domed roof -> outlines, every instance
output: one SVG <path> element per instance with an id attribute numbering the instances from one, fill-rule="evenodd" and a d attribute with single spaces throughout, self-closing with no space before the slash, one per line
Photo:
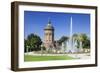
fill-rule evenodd
<path id="1" fill-rule="evenodd" d="M 49 21 L 47 27 L 46 25 L 45 30 L 54 30 L 54 28 L 51 24 L 51 21 Z"/>

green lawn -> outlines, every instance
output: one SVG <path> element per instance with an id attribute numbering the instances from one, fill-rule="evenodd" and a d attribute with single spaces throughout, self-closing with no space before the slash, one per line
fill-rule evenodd
<path id="1" fill-rule="evenodd" d="M 68 56 L 62 55 L 64 56 L 36 56 L 28 55 L 24 55 L 24 61 L 43 61 L 56 60 L 70 60 L 75 58 L 73 58 Z"/>

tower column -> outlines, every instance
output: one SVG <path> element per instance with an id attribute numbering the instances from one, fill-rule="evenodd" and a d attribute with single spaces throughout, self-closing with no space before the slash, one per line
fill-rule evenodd
<path id="1" fill-rule="evenodd" d="M 51 21 L 49 20 L 47 25 L 44 30 L 44 45 L 47 49 L 48 48 L 54 43 L 54 28 L 51 24 Z"/>

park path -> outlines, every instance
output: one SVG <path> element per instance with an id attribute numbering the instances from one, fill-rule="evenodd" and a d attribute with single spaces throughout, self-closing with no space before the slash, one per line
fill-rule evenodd
<path id="1" fill-rule="evenodd" d="M 61 56 L 66 55 L 74 58 L 81 59 L 90 59 L 91 57 L 89 54 L 89 53 L 75 54 L 38 54 L 31 52 L 27 53 L 25 53 L 25 55 L 29 55 L 38 56 Z"/>

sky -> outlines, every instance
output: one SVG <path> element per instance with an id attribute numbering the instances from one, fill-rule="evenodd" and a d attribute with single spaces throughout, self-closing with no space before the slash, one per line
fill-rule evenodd
<path id="1" fill-rule="evenodd" d="M 28 11 L 24 11 L 24 38 L 26 39 L 29 34 L 33 33 L 38 35 L 43 41 L 44 37 L 44 29 L 48 23 L 48 19 L 52 20 L 51 21 L 51 23 L 55 30 L 54 32 L 54 36 L 55 40 L 59 40 L 62 36 L 69 36 L 70 34 L 70 19 L 72 16 L 72 24 L 73 22 L 72 27 L 72 32 L 73 34 L 78 33 L 84 33 L 88 35 L 89 37 L 90 35 L 90 14 L 85 14 L 79 13 L 81 14 L 77 13 L 68 13 L 52 12 L 44 12 Z"/>

